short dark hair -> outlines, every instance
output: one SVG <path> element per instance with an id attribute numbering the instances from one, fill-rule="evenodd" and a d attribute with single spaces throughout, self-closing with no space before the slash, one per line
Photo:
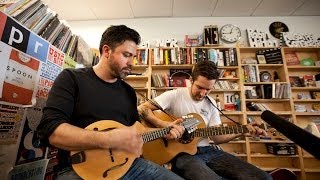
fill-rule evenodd
<path id="1" fill-rule="evenodd" d="M 197 80 L 198 76 L 202 76 L 207 78 L 209 80 L 218 79 L 219 75 L 219 73 L 217 69 L 217 67 L 214 62 L 206 60 L 198 62 L 194 67 L 191 76 L 193 80 L 193 81 Z"/>
<path id="2" fill-rule="evenodd" d="M 119 25 L 115 26 L 113 25 L 106 29 L 102 35 L 99 48 L 100 54 L 102 53 L 102 47 L 105 45 L 107 45 L 113 50 L 118 46 L 125 42 L 127 40 L 129 40 L 135 42 L 137 45 L 140 44 L 141 38 L 139 34 L 136 30 L 130 28 L 124 25 Z"/>

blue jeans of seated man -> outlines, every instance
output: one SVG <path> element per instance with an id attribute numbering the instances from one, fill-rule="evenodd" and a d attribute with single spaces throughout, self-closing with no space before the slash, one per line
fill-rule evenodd
<path id="1" fill-rule="evenodd" d="M 126 174 L 120 179 L 125 180 L 183 180 L 183 178 L 182 178 L 170 171 L 152 162 L 146 160 L 142 158 L 137 158 L 134 162 L 131 167 Z M 59 172 L 57 177 L 56 180 L 82 180 L 82 178 L 78 176 L 72 168 L 66 168 L 66 169 Z"/>
<path id="2" fill-rule="evenodd" d="M 250 180 L 272 180 L 272 177 L 267 173 L 258 168 L 253 165 L 246 162 L 228 153 L 210 146 L 204 147 L 198 147 L 197 155 L 182 154 L 178 155 L 172 162 L 172 171 L 184 178 L 188 180 L 198 180 L 221 179 L 227 179 Z"/>

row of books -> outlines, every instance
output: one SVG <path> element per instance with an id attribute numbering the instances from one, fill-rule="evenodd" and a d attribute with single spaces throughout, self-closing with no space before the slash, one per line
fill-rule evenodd
<path id="1" fill-rule="evenodd" d="M 260 82 L 259 70 L 258 66 L 254 65 L 246 65 L 242 66 L 243 71 L 242 71 L 244 74 L 244 82 Z"/>
<path id="2" fill-rule="evenodd" d="M 134 57 L 134 65 L 147 65 L 148 63 L 148 58 L 149 50 L 147 49 L 138 49 L 137 51 L 137 55 L 138 56 Z"/>
<path id="3" fill-rule="evenodd" d="M 234 90 L 238 90 L 239 88 L 238 83 L 225 80 L 218 80 L 214 85 L 214 89 L 218 90 L 219 89 L 223 89 Z"/>
<path id="4" fill-rule="evenodd" d="M 153 49 L 152 60 L 153 64 L 158 65 L 180 64 L 193 64 L 193 62 L 191 56 L 191 48 L 181 48 L 178 47 L 174 48 L 165 49 L 161 48 L 155 48 Z"/>
<path id="5" fill-rule="evenodd" d="M 191 83 L 190 80 L 190 76 L 186 74 L 178 72 L 178 74 L 176 75 L 170 75 L 166 73 L 156 73 L 151 75 L 152 82 L 152 86 L 155 87 L 189 87 Z"/>
<path id="6" fill-rule="evenodd" d="M 309 74 L 308 75 L 298 76 L 289 76 L 289 80 L 290 80 L 291 87 L 320 87 L 320 74 L 315 75 Z"/>
<path id="7" fill-rule="evenodd" d="M 235 48 L 225 49 L 204 48 L 195 48 L 194 56 L 195 62 L 203 61 L 204 60 L 208 60 L 213 62 L 218 66 L 237 66 L 238 64 L 236 49 Z"/>
<path id="8" fill-rule="evenodd" d="M 153 64 L 158 65 L 181 64 L 194 64 L 201 61 L 206 60 L 212 61 L 213 62 L 218 66 L 237 66 L 238 64 L 236 49 L 235 48 L 225 49 L 203 48 L 188 48 L 190 47 L 184 48 L 176 47 L 174 48 L 154 48 L 153 51 L 152 56 L 152 60 Z"/>
<path id="9" fill-rule="evenodd" d="M 158 94 L 156 90 L 152 89 L 151 92 L 151 99 L 152 99 L 158 96 Z"/>
<path id="10" fill-rule="evenodd" d="M 247 108 L 251 111 L 263 111 L 267 110 L 272 111 L 266 104 L 262 103 L 248 102 L 246 105 Z"/>
<path id="11" fill-rule="evenodd" d="M 168 77 L 169 75 L 165 73 L 159 74 L 155 74 L 157 73 L 151 75 L 152 82 L 151 80 L 152 83 L 152 86 L 155 87 L 169 87 L 169 77 Z"/>
<path id="12" fill-rule="evenodd" d="M 79 37 L 71 32 L 69 25 L 65 21 L 58 19 L 58 14 L 53 11 L 41 0 L 21 0 L 11 5 L 5 9 L 5 13 L 9 15 L 18 21 L 24 26 L 28 29 L 37 34 L 65 53 L 67 55 L 76 60 L 76 51 L 78 39 Z"/>
<path id="13" fill-rule="evenodd" d="M 268 84 L 253 86 L 244 86 L 246 98 L 249 99 L 289 99 L 291 95 L 291 89 L 290 84 L 284 83 L 271 83 L 273 84 Z"/>

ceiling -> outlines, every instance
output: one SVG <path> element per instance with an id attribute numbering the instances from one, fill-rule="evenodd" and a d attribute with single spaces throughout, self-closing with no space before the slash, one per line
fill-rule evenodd
<path id="1" fill-rule="evenodd" d="M 62 19 L 69 20 L 91 20 L 114 19 L 122 19 L 164 17 L 237 17 L 260 16 L 320 16 L 320 0 L 44 0 L 53 11 L 57 12 Z"/>

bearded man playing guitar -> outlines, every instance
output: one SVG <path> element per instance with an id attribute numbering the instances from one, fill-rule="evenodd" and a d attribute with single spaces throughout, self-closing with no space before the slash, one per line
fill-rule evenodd
<path id="1" fill-rule="evenodd" d="M 272 179 L 269 174 L 250 164 L 230 154 L 223 151 L 218 144 L 225 143 L 237 137 L 250 134 L 255 136 L 262 135 L 266 135 L 266 132 L 258 127 L 255 123 L 245 125 L 247 130 L 242 133 L 223 135 L 209 136 L 215 145 L 210 146 L 208 137 L 203 137 L 197 144 L 196 154 L 192 155 L 185 153 L 180 153 L 171 161 L 172 165 L 172 171 L 186 179 L 194 180 L 215 179 L 242 179 L 244 180 L 251 179 L 263 180 Z M 191 87 L 187 88 L 181 88 L 165 92 L 151 101 L 146 102 L 137 107 L 141 117 L 148 123 L 156 127 L 168 127 L 172 122 L 163 120 L 159 118 L 154 114 L 155 110 L 161 109 L 176 117 L 180 117 L 189 113 L 198 113 L 204 121 L 205 127 L 209 128 L 221 124 L 219 112 L 214 106 L 216 106 L 216 102 L 210 97 L 208 95 L 213 88 L 216 81 L 219 75 L 217 68 L 213 62 L 209 61 L 201 61 L 196 64 L 191 75 Z M 172 140 L 165 144 L 169 149 L 171 144 L 178 143 L 175 141 L 171 143 Z"/>
<path id="2" fill-rule="evenodd" d="M 100 59 L 97 65 L 91 67 L 76 69 L 66 69 L 62 71 L 56 79 L 51 90 L 45 107 L 43 111 L 43 117 L 37 129 L 42 140 L 46 143 L 59 148 L 58 156 L 59 164 L 59 170 L 57 179 L 123 179 L 127 180 L 132 179 L 183 179 L 172 172 L 158 165 L 140 157 L 143 143 L 146 139 L 150 140 L 151 138 L 140 135 L 137 129 L 131 125 L 136 125 L 139 118 L 137 107 L 137 99 L 134 89 L 122 80 L 132 71 L 133 59 L 137 54 L 137 46 L 140 42 L 140 35 L 134 30 L 122 25 L 109 27 L 102 35 L 99 48 L 100 52 Z M 170 129 L 165 128 L 156 133 L 159 134 L 164 133 L 167 139 L 181 137 L 184 128 L 173 123 Z"/>

